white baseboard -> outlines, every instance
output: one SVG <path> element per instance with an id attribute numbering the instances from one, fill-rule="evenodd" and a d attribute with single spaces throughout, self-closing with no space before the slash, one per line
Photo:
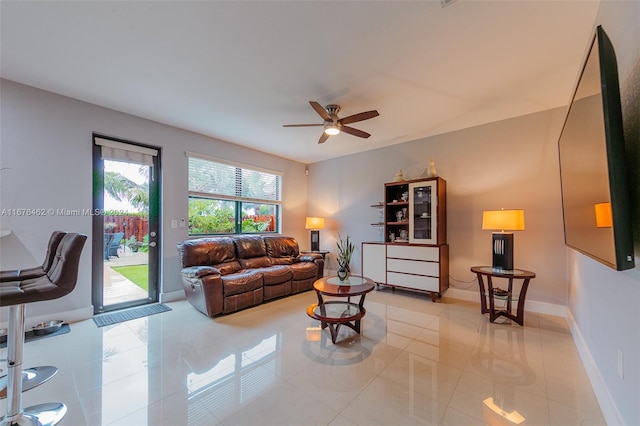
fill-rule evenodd
<path id="1" fill-rule="evenodd" d="M 586 343 L 576 322 L 570 311 L 568 311 L 567 320 L 575 344 L 599 404 L 607 425 L 623 425 L 624 421 L 614 401 L 609 392 L 607 387 Z"/>
<path id="2" fill-rule="evenodd" d="M 67 311 L 44 315 L 31 317 L 27 315 L 25 319 L 25 330 L 29 331 L 33 326 L 42 322 L 54 320 L 61 320 L 68 324 L 84 320 L 93 318 L 93 314 L 94 310 L 92 305 L 87 307 L 76 309 L 71 311 Z M 6 329 L 8 326 L 8 322 L 0 322 L 0 328 Z"/>
<path id="3" fill-rule="evenodd" d="M 32 317 L 27 314 L 25 321 L 25 330 L 29 331 L 36 324 L 47 321 L 56 320 L 61 320 L 68 324 L 94 318 L 94 310 L 93 306 L 88 306 L 88 307 L 76 309 L 71 311 L 58 312 L 56 313 Z M 179 290 L 166 293 L 160 293 L 160 303 L 177 301 L 185 299 L 185 295 L 183 290 Z M 0 321 L 0 329 L 7 329 L 8 325 L 8 321 Z"/>
<path id="4" fill-rule="evenodd" d="M 176 291 L 162 293 L 159 295 L 159 299 L 160 303 L 172 302 L 176 301 L 183 300 L 186 298 L 185 294 L 183 290 L 178 290 Z"/>
<path id="5" fill-rule="evenodd" d="M 567 317 L 568 310 L 566 306 L 559 305 L 536 301 L 527 299 L 525 302 L 525 311 L 563 317 Z M 450 287 L 446 290 L 445 295 L 448 297 L 480 303 L 480 296 L 478 292 L 458 289 Z"/>

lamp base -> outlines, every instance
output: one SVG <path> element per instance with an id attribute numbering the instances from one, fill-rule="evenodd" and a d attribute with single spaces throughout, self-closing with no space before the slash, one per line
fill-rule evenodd
<path id="1" fill-rule="evenodd" d="M 502 270 L 514 270 L 513 259 L 513 255 L 514 237 L 513 233 L 493 233 L 492 235 L 493 251 L 493 269 Z"/>
<path id="2" fill-rule="evenodd" d="M 319 230 L 312 230 L 311 233 L 311 251 L 319 251 Z"/>

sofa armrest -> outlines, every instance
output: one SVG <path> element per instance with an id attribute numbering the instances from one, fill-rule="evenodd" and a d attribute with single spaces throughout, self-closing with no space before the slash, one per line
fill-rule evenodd
<path id="1" fill-rule="evenodd" d="M 306 254 L 301 254 L 297 257 L 296 262 L 314 262 L 319 259 L 322 260 L 323 258 L 321 254 L 315 253 L 304 253 Z"/>
<path id="2" fill-rule="evenodd" d="M 209 275 L 221 275 L 220 271 L 216 268 L 209 266 L 193 266 L 191 267 L 183 268 L 181 271 L 182 276 L 188 278 L 200 278 Z"/>
<path id="3" fill-rule="evenodd" d="M 224 298 L 222 280 L 222 276 L 218 274 L 211 274 L 200 277 L 188 277 L 183 274 L 182 277 L 183 288 L 187 299 L 196 309 L 208 316 L 212 317 L 222 313 L 224 305 Z"/>
<path id="4" fill-rule="evenodd" d="M 317 274 L 316 279 L 320 279 L 324 276 L 324 272 L 325 262 L 324 258 L 321 254 L 317 253 L 307 253 L 301 254 L 295 259 L 295 262 L 309 262 L 314 263 L 317 267 Z"/>

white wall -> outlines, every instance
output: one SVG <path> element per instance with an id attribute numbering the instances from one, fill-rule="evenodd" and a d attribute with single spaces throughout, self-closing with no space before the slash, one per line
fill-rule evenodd
<path id="1" fill-rule="evenodd" d="M 296 162 L 93 105 L 1 79 L 0 167 L 11 168 L 0 172 L 0 209 L 37 208 L 91 209 L 92 205 L 92 131 L 162 148 L 162 188 L 161 226 L 162 250 L 161 295 L 182 295 L 176 244 L 187 237 L 187 229 L 170 229 L 170 219 L 187 218 L 187 165 L 186 150 L 197 152 L 283 172 L 283 233 L 298 238 L 301 247 L 309 246 L 308 232 L 304 230 L 304 219 L 306 215 L 307 189 L 304 164 Z M 28 317 L 46 318 L 58 313 L 67 312 L 65 320 L 91 317 L 93 310 L 91 304 L 91 217 L 67 217 L 61 216 L 31 217 L 2 215 L 0 219 L 0 229 L 11 229 L 24 243 L 38 263 L 42 262 L 49 236 L 54 229 L 85 233 L 90 237 L 82 254 L 78 285 L 72 294 L 52 302 L 41 302 L 30 305 L 27 310 Z"/>
<path id="2" fill-rule="evenodd" d="M 576 252 L 572 252 L 569 263 L 570 279 L 569 307 L 572 330 L 605 416 L 609 424 L 640 425 L 640 183 L 640 1 L 601 2 L 595 25 L 601 25 L 611 40 L 615 50 L 618 64 L 626 146 L 631 179 L 632 209 L 636 268 L 629 271 L 617 272 Z M 624 378 L 618 377 L 616 369 L 618 350 L 622 351 L 624 362 Z"/>
<path id="3" fill-rule="evenodd" d="M 310 209 L 327 217 L 327 229 L 321 231 L 321 247 L 333 251 L 332 264 L 335 268 L 335 241 L 338 233 L 351 235 L 357 243 L 378 240 L 378 230 L 369 224 L 377 222 L 377 211 L 369 206 L 382 199 L 384 183 L 392 181 L 397 170 L 402 169 L 406 178 L 418 178 L 432 156 L 435 161 L 438 174 L 447 181 L 448 241 L 450 248 L 450 286 L 468 294 L 467 298 L 479 298 L 477 285 L 470 270 L 470 266 L 491 264 L 491 232 L 481 230 L 482 211 L 504 208 L 525 208 L 526 230 L 515 234 L 515 262 L 517 267 L 534 271 L 537 275 L 529 290 L 527 301 L 562 310 L 567 303 L 568 276 L 566 266 L 566 249 L 564 244 L 557 150 L 557 139 L 563 123 L 565 112 L 563 108 L 454 132 L 310 165 Z M 352 266 L 355 271 L 361 271 L 359 249 L 354 255 Z"/>

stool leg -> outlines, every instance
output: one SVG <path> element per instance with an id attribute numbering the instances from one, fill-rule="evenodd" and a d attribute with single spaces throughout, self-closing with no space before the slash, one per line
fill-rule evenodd
<path id="1" fill-rule="evenodd" d="M 67 409 L 65 405 L 60 403 L 50 403 L 33 406 L 23 410 L 22 405 L 22 367 L 24 340 L 25 308 L 24 304 L 9 306 L 7 345 L 7 413 L 0 421 L 0 426 L 19 425 L 55 425 L 64 417 Z"/>
<path id="2" fill-rule="evenodd" d="M 22 388 L 22 367 L 24 339 L 24 331 L 25 307 L 24 303 L 19 305 L 13 305 L 9 307 L 7 346 L 7 367 L 8 371 L 7 378 L 7 416 L 2 420 L 6 421 L 15 420 L 22 412 L 21 398 Z"/>

